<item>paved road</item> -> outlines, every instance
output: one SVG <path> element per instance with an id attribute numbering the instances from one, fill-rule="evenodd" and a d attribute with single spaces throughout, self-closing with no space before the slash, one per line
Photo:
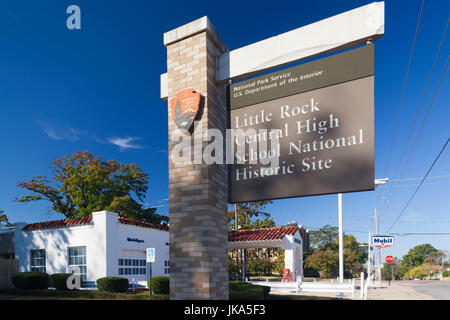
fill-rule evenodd
<path id="1" fill-rule="evenodd" d="M 433 297 L 440 300 L 450 300 L 450 281 L 440 281 L 426 280 L 421 281 L 414 281 L 411 285 L 415 290 L 419 292 Z"/>
<path id="2" fill-rule="evenodd" d="M 368 296 L 368 300 L 450 300 L 450 281 L 438 281 L 428 280 L 414 281 L 405 280 L 401 281 L 392 281 L 390 286 L 384 281 L 380 284 L 376 285 L 369 289 Z"/>

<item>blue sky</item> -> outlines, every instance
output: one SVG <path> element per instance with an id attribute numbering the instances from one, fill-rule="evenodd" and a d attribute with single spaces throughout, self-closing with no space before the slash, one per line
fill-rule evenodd
<path id="1" fill-rule="evenodd" d="M 63 218 L 58 214 L 48 215 L 47 203 L 22 204 L 13 202 L 13 198 L 25 194 L 15 185 L 37 175 L 50 175 L 48 165 L 57 158 L 83 149 L 107 159 L 137 164 L 151 177 L 147 203 L 158 206 L 158 213 L 168 213 L 167 104 L 159 99 L 159 75 L 166 72 L 166 50 L 163 44 L 163 33 L 203 16 L 208 16 L 230 49 L 235 49 L 366 4 L 372 1 L 284 1 L 280 6 L 268 1 L 219 2 L 215 1 L 109 1 L 95 0 L 49 1 L 0 0 L 0 134 L 2 155 L 0 159 L 0 208 L 6 212 L 12 222 L 24 221 L 33 222 Z M 375 42 L 375 177 L 383 176 L 420 8 L 421 1 L 385 1 L 385 36 Z M 396 138 L 387 176 L 392 178 L 396 168 L 448 18 L 450 2 L 443 1 L 426 1 Z M 392 232 L 450 232 L 450 150 L 446 150 L 430 174 L 433 178 L 424 184 Z M 344 194 L 344 231 L 356 235 L 358 241 L 367 241 L 368 231 L 376 231 L 373 216 L 375 205 L 379 210 L 381 232 L 387 231 L 420 181 L 402 181 L 392 197 L 389 184 L 374 192 Z M 444 79 L 413 156 L 403 178 L 422 178 L 449 136 L 450 100 L 449 79 Z M 268 209 L 279 226 L 293 220 L 312 229 L 328 224 L 337 226 L 337 195 L 276 200 Z M 411 236 L 397 237 L 395 248 L 383 249 L 383 254 L 403 255 L 416 244 L 430 243 L 437 248 L 450 250 L 450 236 Z M 418 120 L 420 124 L 449 53 L 450 43 L 448 34 L 443 46 Z M 66 25 L 66 7 L 76 3 L 81 9 L 81 30 L 67 30 Z M 381 191 L 389 200 L 378 200 Z"/>

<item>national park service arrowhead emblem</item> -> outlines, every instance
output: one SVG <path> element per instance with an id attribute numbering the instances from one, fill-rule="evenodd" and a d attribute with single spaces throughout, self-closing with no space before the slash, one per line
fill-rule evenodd
<path id="1" fill-rule="evenodd" d="M 186 134 L 190 134 L 194 124 L 194 120 L 195 120 L 198 114 L 200 109 L 201 97 L 200 93 L 195 92 L 193 89 L 189 88 L 190 89 L 185 89 L 176 94 L 176 97 L 170 100 L 170 105 L 173 119 L 177 125 L 179 129 L 183 131 Z"/>

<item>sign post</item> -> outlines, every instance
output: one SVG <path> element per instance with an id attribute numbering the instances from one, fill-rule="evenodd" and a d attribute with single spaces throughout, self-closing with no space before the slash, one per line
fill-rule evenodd
<path id="1" fill-rule="evenodd" d="M 391 264 L 393 263 L 394 259 L 394 257 L 389 255 L 390 256 L 386 256 L 385 260 L 388 264 L 389 269 L 387 270 L 389 270 L 388 275 L 388 284 L 390 287 L 391 271 Z"/>
<path id="2" fill-rule="evenodd" d="M 394 236 L 382 235 L 377 234 L 372 236 L 372 244 L 377 247 L 380 248 L 385 248 L 390 247 L 394 245 Z"/>
<path id="3" fill-rule="evenodd" d="M 155 248 L 147 248 L 146 253 L 146 259 L 149 264 L 149 299 L 152 300 L 152 263 L 155 262 Z"/>
<path id="4" fill-rule="evenodd" d="M 170 252 L 171 270 L 170 299 L 228 299 L 227 249 L 227 204 L 253 201 L 374 190 L 374 45 L 348 51 L 273 73 L 242 81 L 229 86 L 229 96 L 224 83 L 242 79 L 311 57 L 357 46 L 381 38 L 384 33 L 384 2 L 376 2 L 244 47 L 230 51 L 206 16 L 164 33 L 164 44 L 167 48 L 167 73 L 161 76 L 161 98 L 169 103 L 169 183 L 171 224 L 170 229 Z M 178 137 L 202 135 L 203 128 L 220 130 L 236 129 L 245 133 L 231 136 L 233 142 L 214 150 L 217 155 L 227 150 L 226 165 L 220 155 L 213 162 L 197 163 L 196 153 L 201 154 L 208 143 L 200 138 L 199 148 L 190 153 L 185 152 Z M 231 152 L 231 164 L 228 155 L 228 146 L 241 148 L 236 152 Z M 178 160 L 177 154 L 182 148 L 184 157 Z M 194 118 L 198 123 L 192 126 Z"/>

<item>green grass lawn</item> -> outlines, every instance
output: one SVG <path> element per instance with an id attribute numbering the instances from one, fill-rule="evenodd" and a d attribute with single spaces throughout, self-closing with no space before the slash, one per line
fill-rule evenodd
<path id="1" fill-rule="evenodd" d="M 22 293 L 6 293 L 0 292 L 0 300 L 149 300 L 148 293 L 149 292 L 132 294 L 124 293 L 106 294 L 86 295 L 80 294 L 82 295 L 73 294 L 72 296 L 64 295 L 59 296 L 55 295 L 48 296 L 38 295 L 35 293 L 29 293 L 25 295 Z M 277 295 L 269 294 L 267 300 L 341 300 L 343 299 L 324 297 L 297 295 Z M 153 300 L 168 300 L 170 295 L 164 295 L 160 294 L 158 295 L 153 295 Z"/>
<path id="2" fill-rule="evenodd" d="M 23 290 L 12 289 L 8 290 L 0 290 L 0 300 L 149 300 L 149 295 L 148 291 L 138 292 L 117 293 L 94 290 L 65 291 L 53 290 Z M 231 282 L 230 289 L 230 300 L 319 300 L 343 300 L 338 298 L 312 296 L 298 295 L 290 295 L 264 294 L 263 287 L 243 282 Z M 169 294 L 152 294 L 152 300 L 169 300 Z"/>

